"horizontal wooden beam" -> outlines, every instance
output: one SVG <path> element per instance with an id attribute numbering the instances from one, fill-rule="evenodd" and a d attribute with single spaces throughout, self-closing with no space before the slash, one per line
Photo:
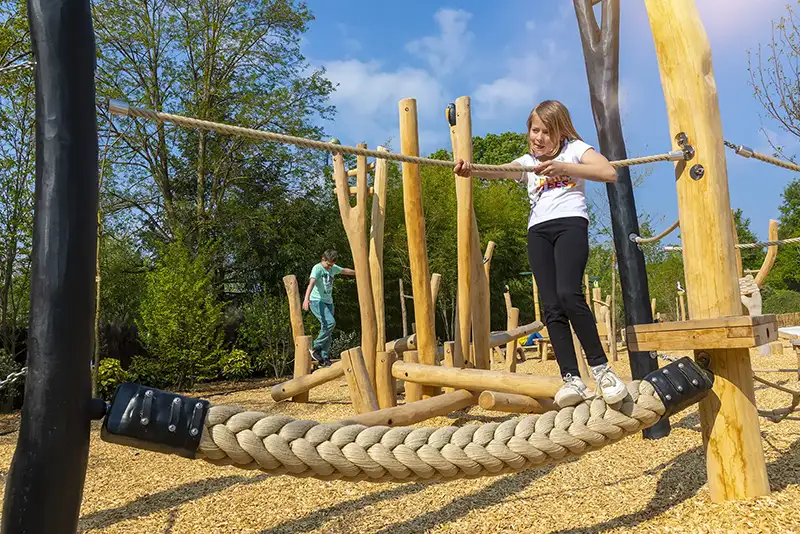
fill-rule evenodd
<path id="1" fill-rule="evenodd" d="M 633 352 L 642 352 L 662 350 L 687 350 L 748 348 L 760 346 L 778 339 L 778 329 L 775 315 L 764 315 L 760 316 L 739 316 L 637 325 L 626 328 L 626 337 L 629 350 Z"/>
<path id="2" fill-rule="evenodd" d="M 345 422 L 349 424 L 361 424 L 369 426 L 405 426 L 412 425 L 437 416 L 443 416 L 476 404 L 478 400 L 478 394 L 463 389 L 398 406 L 383 409 L 348 418 Z"/>
<path id="3" fill-rule="evenodd" d="M 304 375 L 282 383 L 277 384 L 271 388 L 271 395 L 274 401 L 277 402 L 300 394 L 306 392 L 315 387 L 343 376 L 345 372 L 341 361 L 333 363 L 330 367 L 321 368 L 308 375 Z"/>
<path id="4" fill-rule="evenodd" d="M 396 361 L 392 368 L 392 374 L 396 378 L 407 382 L 433 386 L 449 387 L 477 392 L 489 390 L 504 393 L 515 393 L 537 398 L 553 398 L 555 394 L 563 384 L 563 380 L 557 377 L 539 376 L 501 371 L 495 371 L 476 369 L 461 369 L 410 363 Z"/>
<path id="5" fill-rule="evenodd" d="M 489 343 L 490 348 L 498 347 L 509 342 L 542 330 L 545 326 L 539 321 L 535 321 L 530 323 L 508 331 L 497 331 L 491 333 Z M 417 350 L 416 333 L 412 335 L 387 342 L 386 347 L 386 352 L 394 352 L 399 355 L 408 350 Z M 443 348 L 439 347 L 438 351 L 440 355 L 443 354 Z"/>

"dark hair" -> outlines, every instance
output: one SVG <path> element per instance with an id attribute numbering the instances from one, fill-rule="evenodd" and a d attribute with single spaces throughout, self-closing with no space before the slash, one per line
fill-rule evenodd
<path id="1" fill-rule="evenodd" d="M 323 259 L 330 261 L 334 263 L 336 262 L 338 258 L 338 254 L 336 250 L 332 249 L 327 249 L 323 254 Z"/>

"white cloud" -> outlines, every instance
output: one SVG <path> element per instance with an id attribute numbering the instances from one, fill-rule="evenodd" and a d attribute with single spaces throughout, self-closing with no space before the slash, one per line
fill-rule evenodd
<path id="1" fill-rule="evenodd" d="M 406 46 L 407 51 L 425 60 L 436 74 L 447 74 L 457 69 L 468 56 L 470 46 L 474 38 L 474 34 L 467 29 L 472 14 L 463 10 L 449 9 L 440 9 L 434 16 L 441 32 L 435 36 L 428 36 L 409 42 Z"/>
<path id="2" fill-rule="evenodd" d="M 525 29 L 528 31 L 534 31 L 537 27 L 536 21 L 534 20 L 529 20 L 525 22 Z"/>
<path id="3" fill-rule="evenodd" d="M 400 68 L 396 70 L 383 70 L 381 62 L 371 61 L 346 60 L 326 62 L 327 76 L 337 87 L 330 99 L 337 109 L 334 131 L 329 132 L 346 144 L 353 144 L 364 141 L 373 147 L 391 140 L 393 149 L 399 150 L 399 101 L 405 98 L 416 98 L 421 150 L 434 150 L 447 139 L 448 131 L 441 118 L 447 102 L 443 86 L 428 71 L 412 68 Z"/>
<path id="4" fill-rule="evenodd" d="M 362 46 L 360 42 L 356 39 L 351 36 L 346 25 L 340 22 L 337 26 L 342 38 L 342 43 L 344 47 L 348 54 L 353 54 L 361 50 Z"/>
<path id="5" fill-rule="evenodd" d="M 476 116 L 488 119 L 495 119 L 503 117 L 512 117 L 522 110 L 529 111 L 537 102 L 542 88 L 551 84 L 554 66 L 558 64 L 562 55 L 558 50 L 555 42 L 548 40 L 543 43 L 545 49 L 542 54 L 530 52 L 523 56 L 508 61 L 506 74 L 490 82 L 484 83 L 478 86 L 473 93 L 477 105 L 475 111 Z"/>

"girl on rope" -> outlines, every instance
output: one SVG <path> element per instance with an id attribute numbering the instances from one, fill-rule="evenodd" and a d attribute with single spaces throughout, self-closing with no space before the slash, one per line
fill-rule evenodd
<path id="1" fill-rule="evenodd" d="M 480 171 L 479 177 L 486 179 L 512 179 L 526 185 L 531 207 L 528 223 L 527 254 L 542 297 L 545 321 L 564 384 L 555 396 L 555 402 L 562 407 L 575 405 L 594 396 L 581 379 L 570 328 L 570 323 L 585 351 L 594 378 L 605 401 L 611 405 L 623 400 L 627 394 L 626 387 L 609 366 L 598 333 L 595 319 L 580 288 L 589 253 L 588 232 L 588 216 L 585 192 L 585 179 L 600 182 L 616 182 L 616 172 L 607 159 L 580 138 L 573 125 L 567 108 L 558 101 L 548 100 L 536 105 L 527 118 L 528 152 L 508 165 L 537 167 L 534 172 L 500 171 Z M 472 164 L 459 159 L 454 168 L 455 175 L 472 177 Z"/>

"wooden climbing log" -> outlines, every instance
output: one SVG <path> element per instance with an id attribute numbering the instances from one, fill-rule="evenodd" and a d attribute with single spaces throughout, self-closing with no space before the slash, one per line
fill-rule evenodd
<path id="1" fill-rule="evenodd" d="M 403 201 L 414 302 L 415 325 L 417 329 L 419 358 L 422 363 L 432 365 L 436 363 L 436 339 L 434 329 L 434 310 L 431 296 L 429 267 L 419 165 L 402 162 L 403 184 Z M 419 146 L 416 99 L 407 98 L 399 101 L 401 153 L 405 155 L 419 156 Z M 430 395 L 430 391 L 423 391 L 425 395 Z"/>
<path id="2" fill-rule="evenodd" d="M 536 282 L 535 278 L 532 274 L 531 278 L 532 280 L 533 297 L 534 303 L 535 317 L 534 317 L 536 321 L 540 322 L 542 321 L 540 305 L 538 286 Z"/>
<path id="3" fill-rule="evenodd" d="M 312 366 L 310 353 L 312 342 L 312 336 L 299 335 L 294 339 L 294 369 L 293 378 L 296 379 L 310 374 Z M 309 400 L 309 394 L 307 390 L 292 397 L 292 402 L 307 403 Z"/>
<path id="4" fill-rule="evenodd" d="M 683 131 L 696 151 L 694 160 L 676 164 L 676 183 L 689 311 L 691 319 L 707 319 L 741 315 L 741 304 L 736 273 L 729 192 L 721 120 L 708 38 L 693 0 L 645 0 L 655 45 L 672 137 Z M 699 405 L 702 432 L 706 449 L 707 478 L 712 501 L 743 499 L 769 494 L 770 490 L 761 438 L 749 349 L 739 348 L 696 351 L 709 361 L 709 367 L 715 376 L 713 391 Z M 689 174 L 695 165 L 702 165 L 703 175 L 696 180 Z"/>
<path id="5" fill-rule="evenodd" d="M 524 395 L 512 393 L 504 393 L 493 391 L 483 391 L 479 397 L 479 403 L 480 407 L 486 410 L 513 413 L 542 414 L 554 410 L 558 410 L 557 405 L 550 399 L 537 399 Z"/>
<path id="6" fill-rule="evenodd" d="M 651 312 L 653 316 L 654 317 L 655 317 L 656 311 L 657 298 L 653 298 L 651 301 Z"/>
<path id="7" fill-rule="evenodd" d="M 469 347 L 472 321 L 472 301 L 473 279 L 477 273 L 473 272 L 472 256 L 473 236 L 472 214 L 473 210 L 473 179 L 466 177 L 456 176 L 457 218 L 457 269 L 458 279 L 457 302 L 457 321 L 458 329 L 456 333 L 455 346 L 457 357 L 467 361 L 471 359 Z M 464 159 L 466 161 L 472 161 L 472 138 L 470 114 L 470 98 L 465 96 L 457 99 L 456 103 L 455 116 L 450 117 L 451 132 L 454 160 Z"/>
<path id="8" fill-rule="evenodd" d="M 308 391 L 318 386 L 341 377 L 345 374 L 341 361 L 333 363 L 330 367 L 320 368 L 310 374 L 296 378 L 290 380 L 273 386 L 271 390 L 271 397 L 276 402 L 287 399 Z"/>
<path id="9" fill-rule="evenodd" d="M 402 332 L 404 338 L 408 336 L 407 316 L 407 312 L 405 298 L 404 287 L 404 283 L 402 279 L 398 279 L 401 309 L 402 327 Z"/>
<path id="10" fill-rule="evenodd" d="M 542 322 L 535 321 L 534 322 L 503 332 L 493 332 L 490 337 L 489 342 L 490 348 L 498 347 L 512 341 L 539 331 L 543 328 Z"/>
<path id="11" fill-rule="evenodd" d="M 454 388 L 480 392 L 488 390 L 509 393 L 516 393 L 536 397 L 553 398 L 555 394 L 564 383 L 560 378 L 529 375 L 502 371 L 496 371 L 476 369 L 460 369 L 426 365 L 397 361 L 392 368 L 392 373 L 396 378 L 406 381 L 407 387 L 412 383 Z"/>
<path id="12" fill-rule="evenodd" d="M 396 379 L 392 376 L 391 369 L 396 357 L 394 352 L 379 351 L 377 354 L 376 367 L 377 393 L 378 403 L 381 409 L 392 407 L 396 405 L 397 401 L 397 386 Z"/>
<path id="13" fill-rule="evenodd" d="M 463 360 L 458 360 L 455 351 L 455 342 L 445 342 L 442 361 L 442 366 L 449 368 L 463 368 L 464 364 Z M 450 392 L 455 391 L 455 388 L 450 388 L 446 387 L 442 389 L 446 392 Z"/>
<path id="14" fill-rule="evenodd" d="M 490 320 L 491 316 L 488 269 L 490 261 L 487 256 L 481 256 L 480 240 L 476 217 L 473 208 L 472 215 L 472 270 L 473 276 L 472 303 L 472 346 L 471 356 L 476 369 L 490 369 L 490 349 L 488 342 L 491 332 Z"/>
<path id="15" fill-rule="evenodd" d="M 678 295 L 680 310 L 680 320 L 682 321 L 686 321 L 687 319 L 686 308 L 685 301 L 684 292 L 679 292 Z M 738 275 L 737 278 L 738 280 Z"/>
<path id="16" fill-rule="evenodd" d="M 775 262 L 778 251 L 778 245 L 772 245 L 767 248 L 767 252 L 764 260 L 755 278 L 755 281 L 758 287 L 762 287 Z M 770 220 L 768 232 L 768 241 L 775 241 L 779 239 L 778 235 L 779 223 L 775 220 Z"/>
<path id="17" fill-rule="evenodd" d="M 377 324 L 371 282 L 367 235 L 366 231 L 367 195 L 366 156 L 357 156 L 357 185 L 358 189 L 355 206 L 351 206 L 348 191 L 348 183 L 342 153 L 333 154 L 334 175 L 339 209 L 352 254 L 356 278 L 361 324 L 361 348 L 366 364 L 373 390 L 375 389 L 375 362 L 377 347 Z M 367 148 L 362 142 L 358 147 Z"/>
<path id="18" fill-rule="evenodd" d="M 385 307 L 383 258 L 384 240 L 384 227 L 386 211 L 386 190 L 388 175 L 388 160 L 380 159 L 374 162 L 374 174 L 370 236 L 369 259 L 371 283 L 376 320 L 376 344 L 377 350 L 383 350 L 386 342 L 385 323 Z M 384 147 L 378 145 L 377 150 L 382 151 L 389 151 Z"/>
<path id="19" fill-rule="evenodd" d="M 485 250 L 483 258 L 483 262 L 484 272 L 487 280 L 489 279 L 491 264 L 496 246 L 496 243 L 493 241 L 489 241 Z"/>
<path id="20" fill-rule="evenodd" d="M 283 281 L 287 295 L 289 306 L 289 312 L 292 331 L 293 339 L 305 335 L 302 314 L 302 304 L 298 284 L 295 275 L 287 275 L 283 277 Z"/>
<path id="21" fill-rule="evenodd" d="M 464 390 L 457 390 L 452 392 L 390 408 L 386 408 L 347 419 L 347 423 L 371 426 L 406 426 L 415 424 L 434 417 L 447 415 L 451 413 L 477 404 L 478 394 Z"/>
<path id="22" fill-rule="evenodd" d="M 366 363 L 362 351 L 359 346 L 342 352 L 341 358 L 350 395 L 356 413 L 361 414 L 378 410 L 379 406 L 375 391 L 371 383 L 371 379 L 367 370 Z"/>

